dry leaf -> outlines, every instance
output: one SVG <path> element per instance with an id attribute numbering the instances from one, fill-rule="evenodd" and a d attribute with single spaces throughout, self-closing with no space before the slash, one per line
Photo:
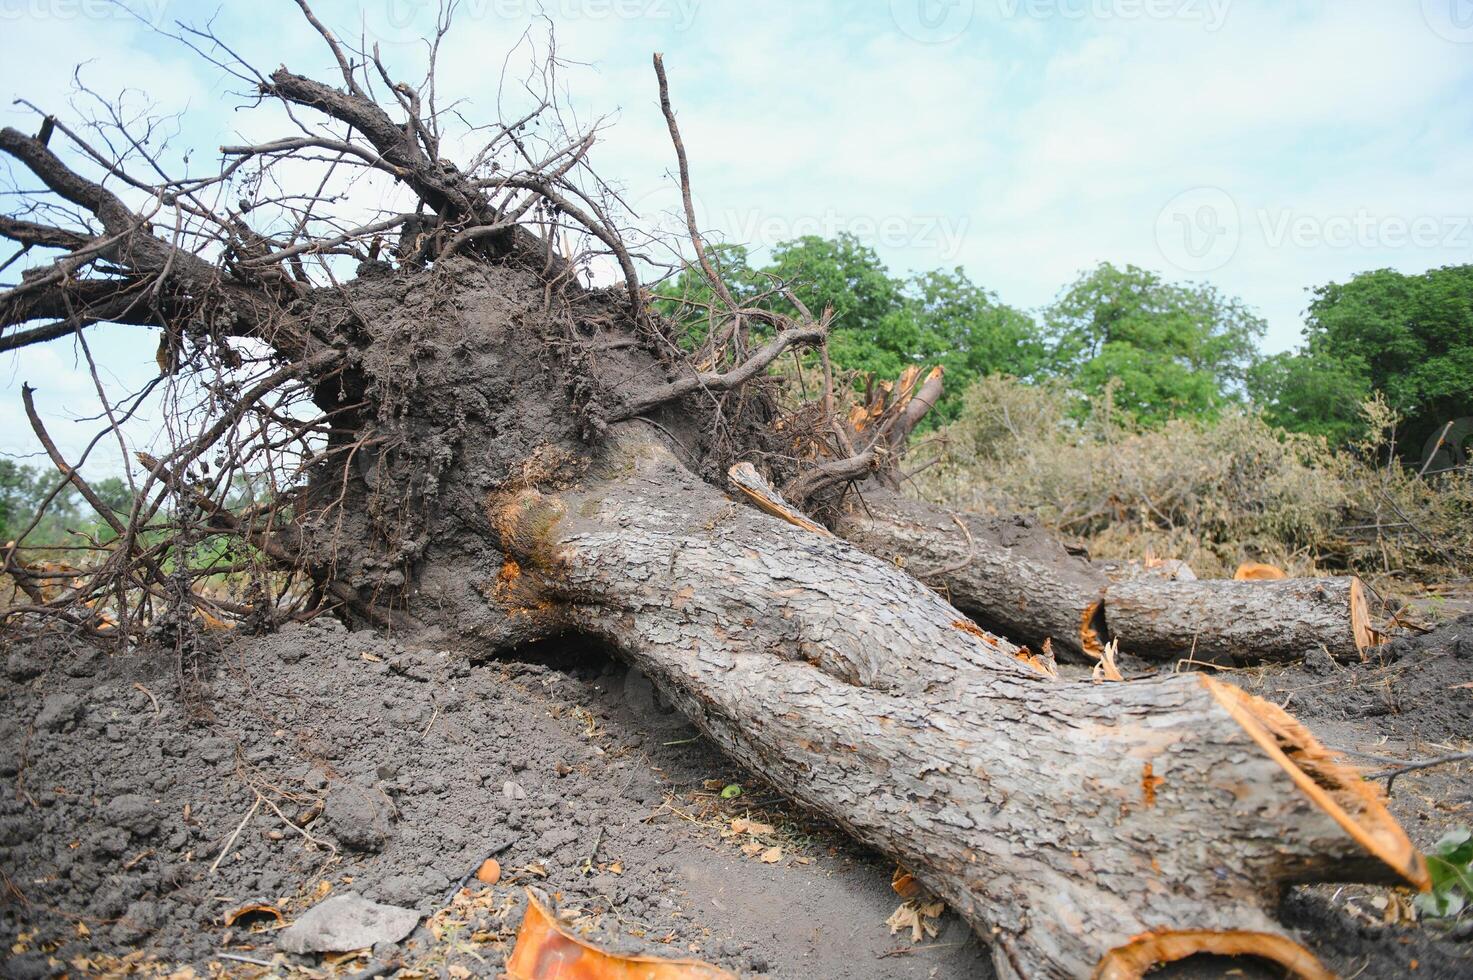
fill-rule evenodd
<path id="1" fill-rule="evenodd" d="M 775 832 L 774 826 L 757 821 L 742 817 L 738 817 L 731 820 L 728 828 L 722 831 L 723 837 L 730 837 L 745 834 L 756 836 L 771 834 Z"/>
<path id="2" fill-rule="evenodd" d="M 914 877 L 902 867 L 897 866 L 892 875 L 892 888 L 902 899 L 911 899 L 917 897 L 922 892 L 922 886 Z"/>
<path id="3" fill-rule="evenodd" d="M 761 853 L 764 849 L 763 845 L 758 842 L 749 842 L 741 846 L 741 850 L 743 854 L 750 857 Z"/>
<path id="4" fill-rule="evenodd" d="M 935 937 L 939 931 L 934 921 L 944 912 L 944 903 L 937 901 L 923 901 L 911 900 L 903 903 L 896 909 L 886 921 L 892 935 L 906 928 L 911 930 L 912 942 L 921 942 L 926 936 Z"/>
<path id="5" fill-rule="evenodd" d="M 776 863 L 781 861 L 783 857 L 783 851 L 781 847 L 777 846 L 773 846 L 762 852 L 760 860 L 764 863 Z"/>

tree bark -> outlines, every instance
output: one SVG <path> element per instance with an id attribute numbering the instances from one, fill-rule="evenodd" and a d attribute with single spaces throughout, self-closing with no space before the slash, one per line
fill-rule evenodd
<path id="1" fill-rule="evenodd" d="M 1281 710 L 1204 675 L 1176 675 L 1125 684 L 1065 684 L 1020 661 L 1017 647 L 976 627 L 914 578 L 834 537 L 817 534 L 730 500 L 697 480 L 645 433 L 621 433 L 577 489 L 554 494 L 507 489 L 487 502 L 519 584 L 501 596 L 508 610 L 557 607 L 563 627 L 603 637 L 639 667 L 712 738 L 783 791 L 910 869 L 993 943 L 995 963 L 1004 977 L 1138 976 L 1141 957 L 1175 958 L 1233 941 L 1287 965 L 1315 962 L 1279 928 L 1268 911 L 1285 883 L 1317 880 L 1426 881 L 1425 866 L 1375 793 Z"/>
<path id="2" fill-rule="evenodd" d="M 981 623 L 1037 651 L 1049 639 L 1054 650 L 1097 657 L 1105 641 L 1118 640 L 1123 652 L 1149 659 L 1191 658 L 1211 663 L 1246 664 L 1287 660 L 1322 646 L 1338 659 L 1358 659 L 1381 639 L 1371 625 L 1362 583 L 1353 577 L 1264 580 L 1171 580 L 1163 577 L 1118 575 L 1069 551 L 1055 536 L 1027 517 L 998 518 L 956 513 L 870 485 L 860 499 L 846 501 L 834 525 L 839 534 L 866 552 L 903 567 Z"/>
<path id="3" fill-rule="evenodd" d="M 1055 649 L 1096 657 L 1107 639 L 1101 605 L 1108 579 L 1082 557 L 1069 552 L 1055 536 L 1025 517 L 996 518 L 956 513 L 871 485 L 860 498 L 846 501 L 835 525 L 838 533 L 864 551 L 898 565 L 947 596 L 954 605 L 983 624 L 1037 651 L 1049 639 Z"/>
<path id="4" fill-rule="evenodd" d="M 1160 581 L 1146 579 L 1111 583 L 1104 594 L 1109 628 L 1125 652 L 1151 659 L 1186 657 L 1206 662 L 1236 664 L 1262 663 L 1298 657 L 1321 646 L 1336 659 L 1361 659 L 1365 650 L 1379 641 L 1370 624 L 1363 586 L 1358 577 L 1312 578 L 1313 579 Z"/>

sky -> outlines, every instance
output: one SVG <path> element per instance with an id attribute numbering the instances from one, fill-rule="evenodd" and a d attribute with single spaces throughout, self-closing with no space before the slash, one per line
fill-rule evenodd
<path id="1" fill-rule="evenodd" d="M 1037 310 L 1084 271 L 1103 261 L 1141 265 L 1174 280 L 1206 281 L 1244 301 L 1267 320 L 1266 352 L 1296 345 L 1310 288 L 1378 267 L 1413 272 L 1473 260 L 1473 0 L 852 0 L 848 3 L 743 0 L 463 0 L 440 59 L 440 91 L 476 122 L 498 118 L 498 93 L 553 26 L 569 106 L 584 120 L 605 119 L 592 161 L 651 222 L 667 223 L 677 202 L 670 145 L 659 110 L 650 54 L 663 51 L 707 237 L 746 243 L 758 253 L 796 235 L 851 232 L 873 247 L 897 275 L 956 265 L 1009 304 Z M 212 3 L 132 0 L 133 16 L 104 0 L 0 0 L 0 123 L 34 130 L 36 117 L 9 100 L 19 96 L 65 116 L 77 66 L 90 87 L 184 114 L 168 153 L 195 175 L 214 168 L 221 143 L 272 135 L 272 114 L 242 109 L 241 84 L 148 25 L 206 24 L 255 64 L 332 77 L 324 49 L 289 0 Z M 30 382 L 60 445 L 73 454 L 97 429 L 91 377 L 70 343 L 0 355 L 0 454 L 28 457 L 36 448 L 20 409 L 20 384 Z M 341 36 L 377 42 L 385 59 L 414 79 L 436 8 L 430 0 L 321 1 L 313 8 Z M 154 341 L 133 327 L 101 327 L 95 348 L 105 380 L 135 387 L 152 374 Z M 88 466 L 116 467 L 122 448 L 105 442 Z M 145 417 L 128 438 L 147 443 L 158 422 Z M 0 170 L 6 191 L 26 182 Z"/>

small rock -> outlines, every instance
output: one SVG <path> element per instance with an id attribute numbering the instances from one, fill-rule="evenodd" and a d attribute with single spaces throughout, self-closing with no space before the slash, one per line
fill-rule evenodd
<path id="1" fill-rule="evenodd" d="M 88 646 L 83 648 L 73 655 L 66 665 L 65 670 L 69 676 L 79 678 L 95 676 L 101 668 L 103 663 L 103 653 L 95 647 Z"/>
<path id="2" fill-rule="evenodd" d="M 503 796 L 509 799 L 516 800 L 524 800 L 528 797 L 525 790 L 519 783 L 512 781 L 506 781 L 503 785 Z"/>
<path id="3" fill-rule="evenodd" d="M 92 843 L 93 850 L 102 858 L 107 859 L 121 857 L 127 849 L 129 842 L 128 834 L 121 829 L 115 827 L 100 832 L 94 836 Z"/>
<path id="4" fill-rule="evenodd" d="M 235 746 L 229 739 L 218 736 L 212 736 L 200 740 L 196 746 L 196 752 L 200 758 L 209 763 L 218 763 L 233 757 Z"/>
<path id="5" fill-rule="evenodd" d="M 116 797 L 107 804 L 103 816 L 108 825 L 126 830 L 138 837 L 147 837 L 158 831 L 159 819 L 156 807 L 144 797 L 136 794 L 124 794 Z"/>
<path id="6" fill-rule="evenodd" d="M 112 931 L 113 939 L 118 943 L 132 945 L 151 934 L 160 925 L 161 913 L 157 905 L 148 901 L 139 900 L 133 902 L 128 906 L 123 915 L 114 925 Z"/>
<path id="7" fill-rule="evenodd" d="M 6 661 L 5 672 L 10 679 L 17 682 L 22 682 L 30 680 L 44 672 L 45 662 L 30 650 L 18 648 L 11 651 Z"/>
<path id="8" fill-rule="evenodd" d="M 83 701 L 77 696 L 63 691 L 48 696 L 43 703 L 42 709 L 35 719 L 35 726 L 40 729 L 50 731 L 69 731 L 74 728 L 83 711 Z"/>
<path id="9" fill-rule="evenodd" d="M 278 949 L 296 954 L 336 952 L 372 947 L 380 943 L 397 943 L 412 933 L 420 918 L 420 913 L 415 910 L 371 902 L 353 891 L 327 899 L 312 908 L 277 936 Z"/>
<path id="10" fill-rule="evenodd" d="M 384 795 L 351 782 L 339 782 L 330 789 L 325 806 L 325 814 L 334 833 L 341 844 L 352 850 L 372 853 L 382 850 L 391 835 L 392 806 Z"/>
<path id="11" fill-rule="evenodd" d="M 52 975 L 53 971 L 49 964 L 47 954 L 39 952 L 30 952 L 10 957 L 0 963 L 0 975 L 11 980 L 41 980 Z"/>

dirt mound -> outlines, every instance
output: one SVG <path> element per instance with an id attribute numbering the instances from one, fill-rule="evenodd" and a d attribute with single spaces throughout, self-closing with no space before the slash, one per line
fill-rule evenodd
<path id="1" fill-rule="evenodd" d="M 228 645 L 211 680 L 208 721 L 191 721 L 173 694 L 174 666 L 160 655 L 105 656 L 92 650 L 39 646 L 11 650 L 5 662 L 0 774 L 10 790 L 0 797 L 0 936 L 12 953 L 0 976 L 37 976 L 105 969 L 136 948 L 145 963 L 258 975 L 277 952 L 270 915 L 224 926 L 228 913 L 255 902 L 274 905 L 289 922 L 326 895 L 350 891 L 432 916 L 397 951 L 405 961 L 438 972 L 456 964 L 479 976 L 498 969 L 521 917 L 524 884 L 543 887 L 603 944 L 671 955 L 698 955 L 742 973 L 790 977 L 987 976 L 986 955 L 967 927 L 948 915 L 934 948 L 897 955 L 912 944 L 883 925 L 899 900 L 888 890 L 890 868 L 852 851 L 831 829 L 803 821 L 718 753 L 655 695 L 647 682 L 583 643 L 528 651 L 545 662 L 474 665 L 463 657 L 321 623 Z M 783 855 L 771 864 L 739 850 L 748 838 L 723 838 L 732 817 L 752 812 L 773 827 L 760 841 Z M 494 851 L 504 870 L 501 882 L 444 911 L 461 880 Z M 734 783 L 743 795 L 723 801 L 718 790 Z"/>
<path id="2" fill-rule="evenodd" d="M 883 925 L 898 901 L 888 887 L 891 867 L 850 847 L 831 827 L 804 819 L 728 760 L 658 698 L 646 680 L 579 638 L 527 648 L 521 661 L 478 665 L 456 654 L 321 622 L 227 645 L 209 682 L 208 719 L 191 719 L 174 693 L 175 666 L 161 653 L 115 657 L 52 640 L 8 651 L 4 664 L 0 772 L 9 789 L 0 799 L 0 936 L 11 953 L 0 975 L 26 977 L 104 971 L 133 949 L 147 969 L 219 965 L 234 975 L 260 975 L 278 953 L 270 914 L 225 925 L 229 913 L 253 903 L 273 904 L 289 923 L 325 896 L 354 891 L 376 901 L 415 908 L 428 918 L 390 954 L 440 975 L 453 965 L 480 975 L 498 970 L 521 918 L 525 884 L 545 888 L 598 941 L 615 948 L 706 958 L 745 975 L 788 977 L 990 977 L 986 953 L 966 926 L 948 915 L 939 936 L 917 947 Z M 1232 679 L 1301 713 L 1329 743 L 1370 756 L 1413 758 L 1461 745 L 1473 728 L 1473 616 L 1425 636 L 1397 641 L 1371 663 L 1349 666 L 1318 660 L 1271 670 L 1231 672 Z M 1320 888 L 1295 890 L 1283 911 L 1319 956 L 1348 975 L 1400 976 L 1418 959 L 1418 977 L 1461 976 L 1471 950 L 1380 919 L 1386 890 Z M 1421 846 L 1470 816 L 1463 768 L 1410 773 L 1397 782 L 1391 805 Z M 731 819 L 746 814 L 772 826 L 756 840 L 782 852 L 773 864 L 740 849 L 754 838 L 731 835 Z M 461 881 L 494 852 L 504 871 L 501 882 L 450 903 Z M 1248 963 L 1179 964 L 1172 975 L 1215 976 L 1229 968 L 1260 976 Z M 288 956 L 286 961 L 327 968 L 318 957 Z M 346 975 L 366 965 L 359 959 L 334 968 Z M 735 783 L 743 793 L 723 800 L 720 790 Z"/>
<path id="3" fill-rule="evenodd" d="M 1473 613 L 1447 623 L 1423 636 L 1405 635 L 1372 650 L 1365 663 L 1339 664 L 1322 653 L 1310 652 L 1302 663 L 1278 671 L 1248 672 L 1245 687 L 1280 704 L 1320 728 L 1345 723 L 1360 727 L 1378 744 L 1399 743 L 1413 749 L 1422 743 L 1437 744 L 1473 737 L 1473 654 Z M 1342 745 L 1357 751 L 1362 746 Z"/>

